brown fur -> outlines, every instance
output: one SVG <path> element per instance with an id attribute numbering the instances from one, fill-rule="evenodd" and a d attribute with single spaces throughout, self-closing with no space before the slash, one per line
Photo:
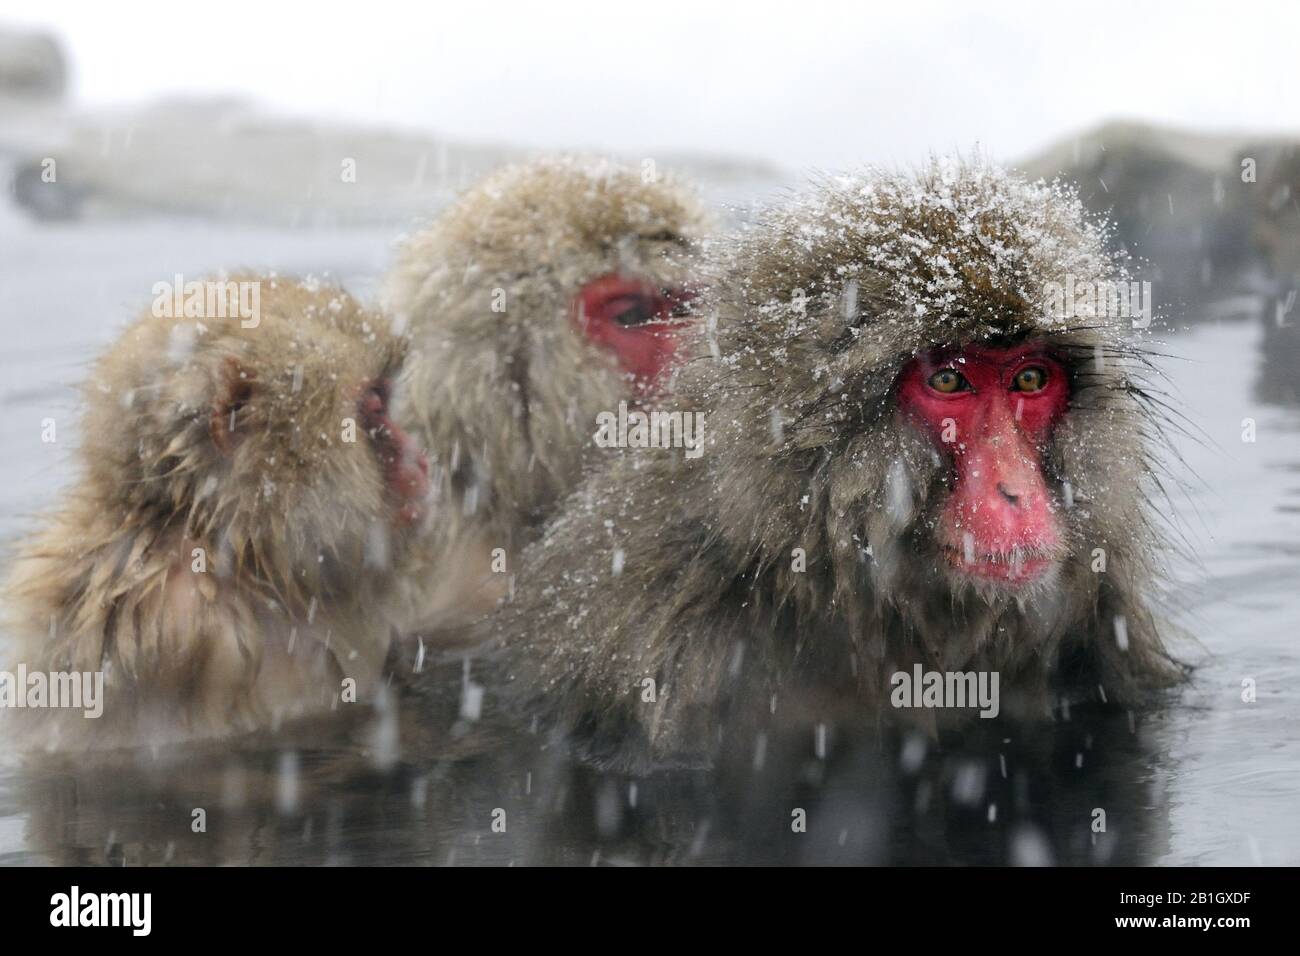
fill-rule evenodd
<path id="1" fill-rule="evenodd" d="M 702 459 L 653 450 L 621 456 L 572 497 L 544 538 L 525 554 L 514 597 L 491 621 L 504 646 L 513 712 L 538 714 L 594 760 L 621 767 L 712 758 L 726 717 L 744 713 L 776 721 L 846 722 L 888 712 L 889 674 L 921 662 L 927 669 L 1000 671 L 1003 713 L 1044 714 L 1062 694 L 1127 703 L 1175 676 L 1150 609 L 1161 545 L 1146 498 L 1159 467 L 1151 449 L 1161 425 L 1157 402 L 1142 383 L 1147 364 L 1126 319 L 1045 320 L 1043 290 L 1047 282 L 1122 277 L 1125 267 L 1106 252 L 1103 231 L 1087 220 L 1074 196 L 1057 187 L 1024 183 L 983 165 L 938 161 L 915 176 L 877 171 L 823 184 L 804 200 L 773 212 L 731 248 L 718 265 L 695 360 L 677 378 L 673 407 L 704 412 L 707 441 Z M 1044 469 L 1061 514 L 1069 556 L 1055 575 L 1019 598 L 954 577 L 938 554 L 934 531 L 950 472 L 931 444 L 897 409 L 892 390 L 902 365 L 923 347 L 1044 337 L 1065 354 L 1073 378 L 1071 410 L 1044 452 Z M 1107 551 L 1107 572 L 1092 573 L 1089 556 L 1097 546 Z M 806 551 L 807 571 L 794 570 L 795 548 Z M 1127 627 L 1127 649 L 1115 639 L 1119 617 Z"/>
<path id="2" fill-rule="evenodd" d="M 632 397 L 632 387 L 611 356 L 588 341 L 573 323 L 572 302 L 582 284 L 603 274 L 622 271 L 648 277 L 664 285 L 680 285 L 692 276 L 692 252 L 704 235 L 705 219 L 691 191 L 671 180 L 644 182 L 639 171 L 604 162 L 559 158 L 504 169 L 478 185 L 406 243 L 388 282 L 384 305 L 409 331 L 413 342 L 397 416 L 429 453 L 435 498 L 421 543 L 422 565 L 413 574 L 411 626 L 446 644 L 463 624 L 491 608 L 507 588 L 508 574 L 491 571 L 493 549 L 505 551 L 507 572 L 513 572 L 518 550 L 534 536 L 559 499 L 575 486 L 591 456 L 596 414 Z M 504 311 L 493 311 L 495 289 L 504 292 Z"/>
<path id="3" fill-rule="evenodd" d="M 404 535 L 391 531 L 392 505 L 382 471 L 355 409 L 360 383 L 397 374 L 405 346 L 382 319 L 337 289 L 285 279 L 261 279 L 261 324 L 244 329 L 238 317 L 197 319 L 144 316 L 130 326 L 98 362 L 86 387 L 79 479 L 43 528 L 25 543 L 8 580 L 6 599 L 19 661 L 39 670 L 106 671 L 104 716 L 97 720 L 41 713 L 40 729 L 47 744 L 119 743 L 236 732 L 337 704 L 343 677 L 355 678 L 362 701 L 378 676 L 391 634 L 384 603 L 391 567 L 400 557 Z M 355 442 L 343 441 L 346 418 L 357 420 Z M 196 548 L 203 548 L 206 572 L 193 571 Z"/>

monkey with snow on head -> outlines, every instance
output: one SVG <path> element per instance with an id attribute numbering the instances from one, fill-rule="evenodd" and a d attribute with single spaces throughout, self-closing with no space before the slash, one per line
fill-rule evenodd
<path id="1" fill-rule="evenodd" d="M 429 454 L 434 493 L 419 544 L 422 563 L 411 575 L 411 627 L 438 643 L 453 643 L 506 592 L 518 550 L 532 538 L 557 502 L 574 487 L 596 451 L 592 440 L 598 414 L 657 395 L 667 381 L 688 309 L 694 255 L 704 235 L 705 218 L 691 190 L 669 179 L 655 179 L 605 161 L 555 157 L 504 169 L 480 183 L 405 244 L 388 281 L 384 305 L 412 338 L 412 352 L 403 376 L 402 401 L 395 412 Z"/>
<path id="2" fill-rule="evenodd" d="M 673 403 L 704 415 L 710 438 L 697 461 L 652 451 L 617 458 L 568 501 L 542 540 L 525 553 L 513 598 L 489 622 L 505 658 L 507 712 L 538 716 L 588 758 L 616 769 L 713 760 L 723 726 L 839 725 L 906 713 L 897 674 L 998 673 L 1003 714 L 1039 716 L 1065 698 L 1130 704 L 1179 673 L 1163 646 L 1151 604 L 1162 548 L 1148 499 L 1159 465 L 1152 445 L 1162 426 L 1159 400 L 1143 381 L 1149 364 L 1126 316 L 1054 313 L 1052 288 L 1124 280 L 1125 265 L 1106 251 L 1104 228 L 1088 220 L 1074 196 L 1057 186 L 1026 183 L 980 163 L 937 161 L 916 175 L 875 171 L 822 184 L 803 200 L 771 212 L 722 258 L 700 311 L 708 317 L 675 384 Z"/>
<path id="3" fill-rule="evenodd" d="M 252 317 L 141 316 L 98 361 L 86 387 L 79 478 L 44 527 L 23 544 L 7 585 L 6 598 L 18 661 L 34 672 L 103 672 L 105 701 L 98 720 L 43 711 L 34 725 L 46 745 L 113 745 L 235 733 L 273 726 L 279 719 L 330 710 L 350 688 L 361 702 L 374 690 L 390 641 L 389 591 L 428 491 L 427 464 L 389 414 L 390 391 L 406 350 L 385 321 L 336 288 L 281 278 L 236 277 L 223 282 L 256 282 L 261 306 Z"/>

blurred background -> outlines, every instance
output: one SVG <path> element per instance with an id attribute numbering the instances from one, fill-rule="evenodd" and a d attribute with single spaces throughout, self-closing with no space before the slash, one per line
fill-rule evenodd
<path id="1" fill-rule="evenodd" d="M 1071 181 L 1152 283 L 1157 315 L 1148 343 L 1159 356 L 1172 414 L 1168 517 L 1183 544 L 1165 602 L 1189 635 L 1183 653 L 1202 667 L 1177 705 L 1146 722 L 1025 744 L 1040 769 L 995 828 L 982 811 L 998 776 L 970 755 L 935 755 L 901 797 L 910 812 L 863 812 L 845 793 L 879 793 L 877 765 L 850 764 L 812 794 L 852 821 L 838 843 L 758 854 L 740 818 L 709 831 L 709 794 L 670 788 L 666 803 L 690 834 L 682 854 L 707 858 L 967 862 L 1300 863 L 1300 740 L 1294 733 L 1300 706 L 1300 380 L 1300 71 L 1295 67 L 1300 11 L 1293 3 L 980 3 L 745 2 L 405 4 L 123 3 L 0 0 L 0 475 L 0 555 L 69 479 L 78 383 L 90 357 L 150 300 L 153 282 L 241 267 L 330 275 L 370 297 L 399 237 L 493 167 L 555 148 L 608 154 L 693 178 L 727 224 L 739 222 L 817 172 L 924 161 L 931 152 L 981 152 L 1031 175 Z M 88 782 L 72 771 L 35 775 L 0 763 L 0 861 L 443 861 L 477 854 L 477 808 L 462 790 L 440 805 L 428 798 L 428 776 L 374 778 L 361 759 L 315 806 L 286 816 L 270 799 L 234 798 L 223 844 L 194 845 L 184 826 L 144 825 L 156 807 L 180 798 L 158 769 Z M 612 832 L 566 816 L 543 845 L 498 851 L 501 860 L 580 860 L 609 847 Z M 217 789 L 285 763 L 275 754 L 221 759 Z M 1100 801 L 1111 810 L 1111 835 L 1088 834 L 1088 811 Z M 59 421 L 58 443 L 40 441 L 44 418 Z M 639 860 L 616 813 L 620 852 Z M 590 800 L 608 808 L 607 782 L 595 782 Z M 1242 680 L 1256 681 L 1257 699 L 1243 700 Z M 948 797 L 936 823 L 934 794 Z M 1259 437 L 1241 440 L 1247 418 Z M 89 797 L 111 782 L 112 798 Z"/>

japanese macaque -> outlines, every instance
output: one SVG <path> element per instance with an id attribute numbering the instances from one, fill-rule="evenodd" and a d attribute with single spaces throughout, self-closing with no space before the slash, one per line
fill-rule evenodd
<path id="1" fill-rule="evenodd" d="M 392 635 L 387 596 L 428 492 L 427 462 L 389 412 L 390 394 L 406 348 L 383 317 L 363 309 L 344 292 L 309 281 L 243 276 L 194 286 L 257 291 L 252 311 L 201 308 L 187 285 L 185 309 L 157 308 L 134 322 L 98 361 L 86 387 L 79 478 L 44 528 L 26 542 L 12 570 L 5 596 L 19 663 L 30 672 L 103 673 L 101 715 L 43 710 L 31 715 L 44 745 L 115 745 L 239 733 L 355 700 L 365 702 L 379 676 Z"/>
<path id="2" fill-rule="evenodd" d="M 985 164 L 937 161 L 916 175 L 874 171 L 821 184 L 806 199 L 771 212 L 723 253 L 710 275 L 699 328 L 674 387 L 670 405 L 707 423 L 704 455 L 696 460 L 659 449 L 628 453 L 591 477 L 522 560 L 514 596 L 489 620 L 505 662 L 507 712 L 532 715 L 567 738 L 580 755 L 613 769 L 710 762 L 722 752 L 723 726 L 836 726 L 954 703 L 904 688 L 918 673 L 997 677 L 992 704 L 982 709 L 973 690 L 953 719 L 965 722 L 977 711 L 1034 717 L 1066 701 L 1132 704 L 1179 673 L 1163 646 L 1150 605 L 1161 549 L 1147 496 L 1158 457 L 1149 445 L 1161 428 L 1158 401 L 1142 382 L 1147 363 L 1128 318 L 1097 303 L 1127 272 L 1073 196 L 1058 186 L 1025 183 Z"/>
<path id="3" fill-rule="evenodd" d="M 606 162 L 559 158 L 508 168 L 480 183 L 405 244 L 387 285 L 384 306 L 411 335 L 412 346 L 396 416 L 428 452 L 434 492 L 419 547 L 423 564 L 406 579 L 412 586 L 410 628 L 444 647 L 472 634 L 462 626 L 491 609 L 508 588 L 519 548 L 532 539 L 557 502 L 575 486 L 595 453 L 596 415 L 653 398 L 666 386 L 689 307 L 694 252 L 704 235 L 706 220 L 692 192 L 676 183 Z"/>

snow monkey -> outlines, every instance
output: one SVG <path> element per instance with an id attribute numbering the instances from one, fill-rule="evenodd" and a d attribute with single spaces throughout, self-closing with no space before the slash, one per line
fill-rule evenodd
<path id="1" fill-rule="evenodd" d="M 961 702 L 934 729 L 963 724 L 977 711 L 1034 718 L 1065 702 L 1133 703 L 1177 676 L 1148 603 L 1160 564 L 1147 487 L 1158 464 L 1159 401 L 1144 383 L 1145 353 L 1133 340 L 1133 320 L 1098 303 L 1126 274 L 1125 262 L 1106 252 L 1105 232 L 1061 186 L 1026 183 L 979 161 L 936 160 L 916 174 L 876 170 L 815 185 L 806 198 L 770 212 L 718 255 L 695 334 L 671 401 L 707 422 L 705 453 L 695 460 L 651 449 L 614 459 L 569 501 L 520 565 L 515 595 L 488 621 L 506 663 L 507 712 L 533 713 L 590 759 L 616 769 L 714 760 L 722 727 L 802 722 L 823 728 Z M 983 707 L 964 674 L 995 683 L 997 698 Z M 931 694 L 934 671 L 953 699 Z"/>
<path id="2" fill-rule="evenodd" d="M 428 492 L 427 462 L 390 415 L 390 392 L 404 356 L 405 341 L 341 290 L 310 281 L 241 276 L 195 286 L 257 290 L 254 310 L 200 309 L 223 317 L 185 317 L 185 309 L 155 308 L 134 322 L 96 363 L 87 385 L 79 478 L 44 528 L 24 544 L 7 585 L 7 602 L 20 663 L 30 672 L 103 672 L 102 717 L 41 721 L 38 729 L 61 735 L 64 743 L 112 744 L 243 732 L 355 699 L 364 702 L 379 674 L 391 639 L 386 596 Z"/>
<path id="3" fill-rule="evenodd" d="M 413 345 L 396 414 L 428 452 L 435 494 L 420 542 L 424 566 L 408 578 L 414 590 L 411 626 L 442 644 L 455 643 L 456 628 L 492 608 L 507 588 L 517 554 L 560 498 L 577 484 L 585 464 L 601 451 L 593 444 L 597 415 L 653 398 L 665 385 L 689 308 L 694 252 L 704 236 L 706 219 L 692 192 L 676 182 L 598 160 L 550 158 L 501 170 L 471 190 L 405 244 L 387 283 L 384 306 L 410 333 Z"/>

